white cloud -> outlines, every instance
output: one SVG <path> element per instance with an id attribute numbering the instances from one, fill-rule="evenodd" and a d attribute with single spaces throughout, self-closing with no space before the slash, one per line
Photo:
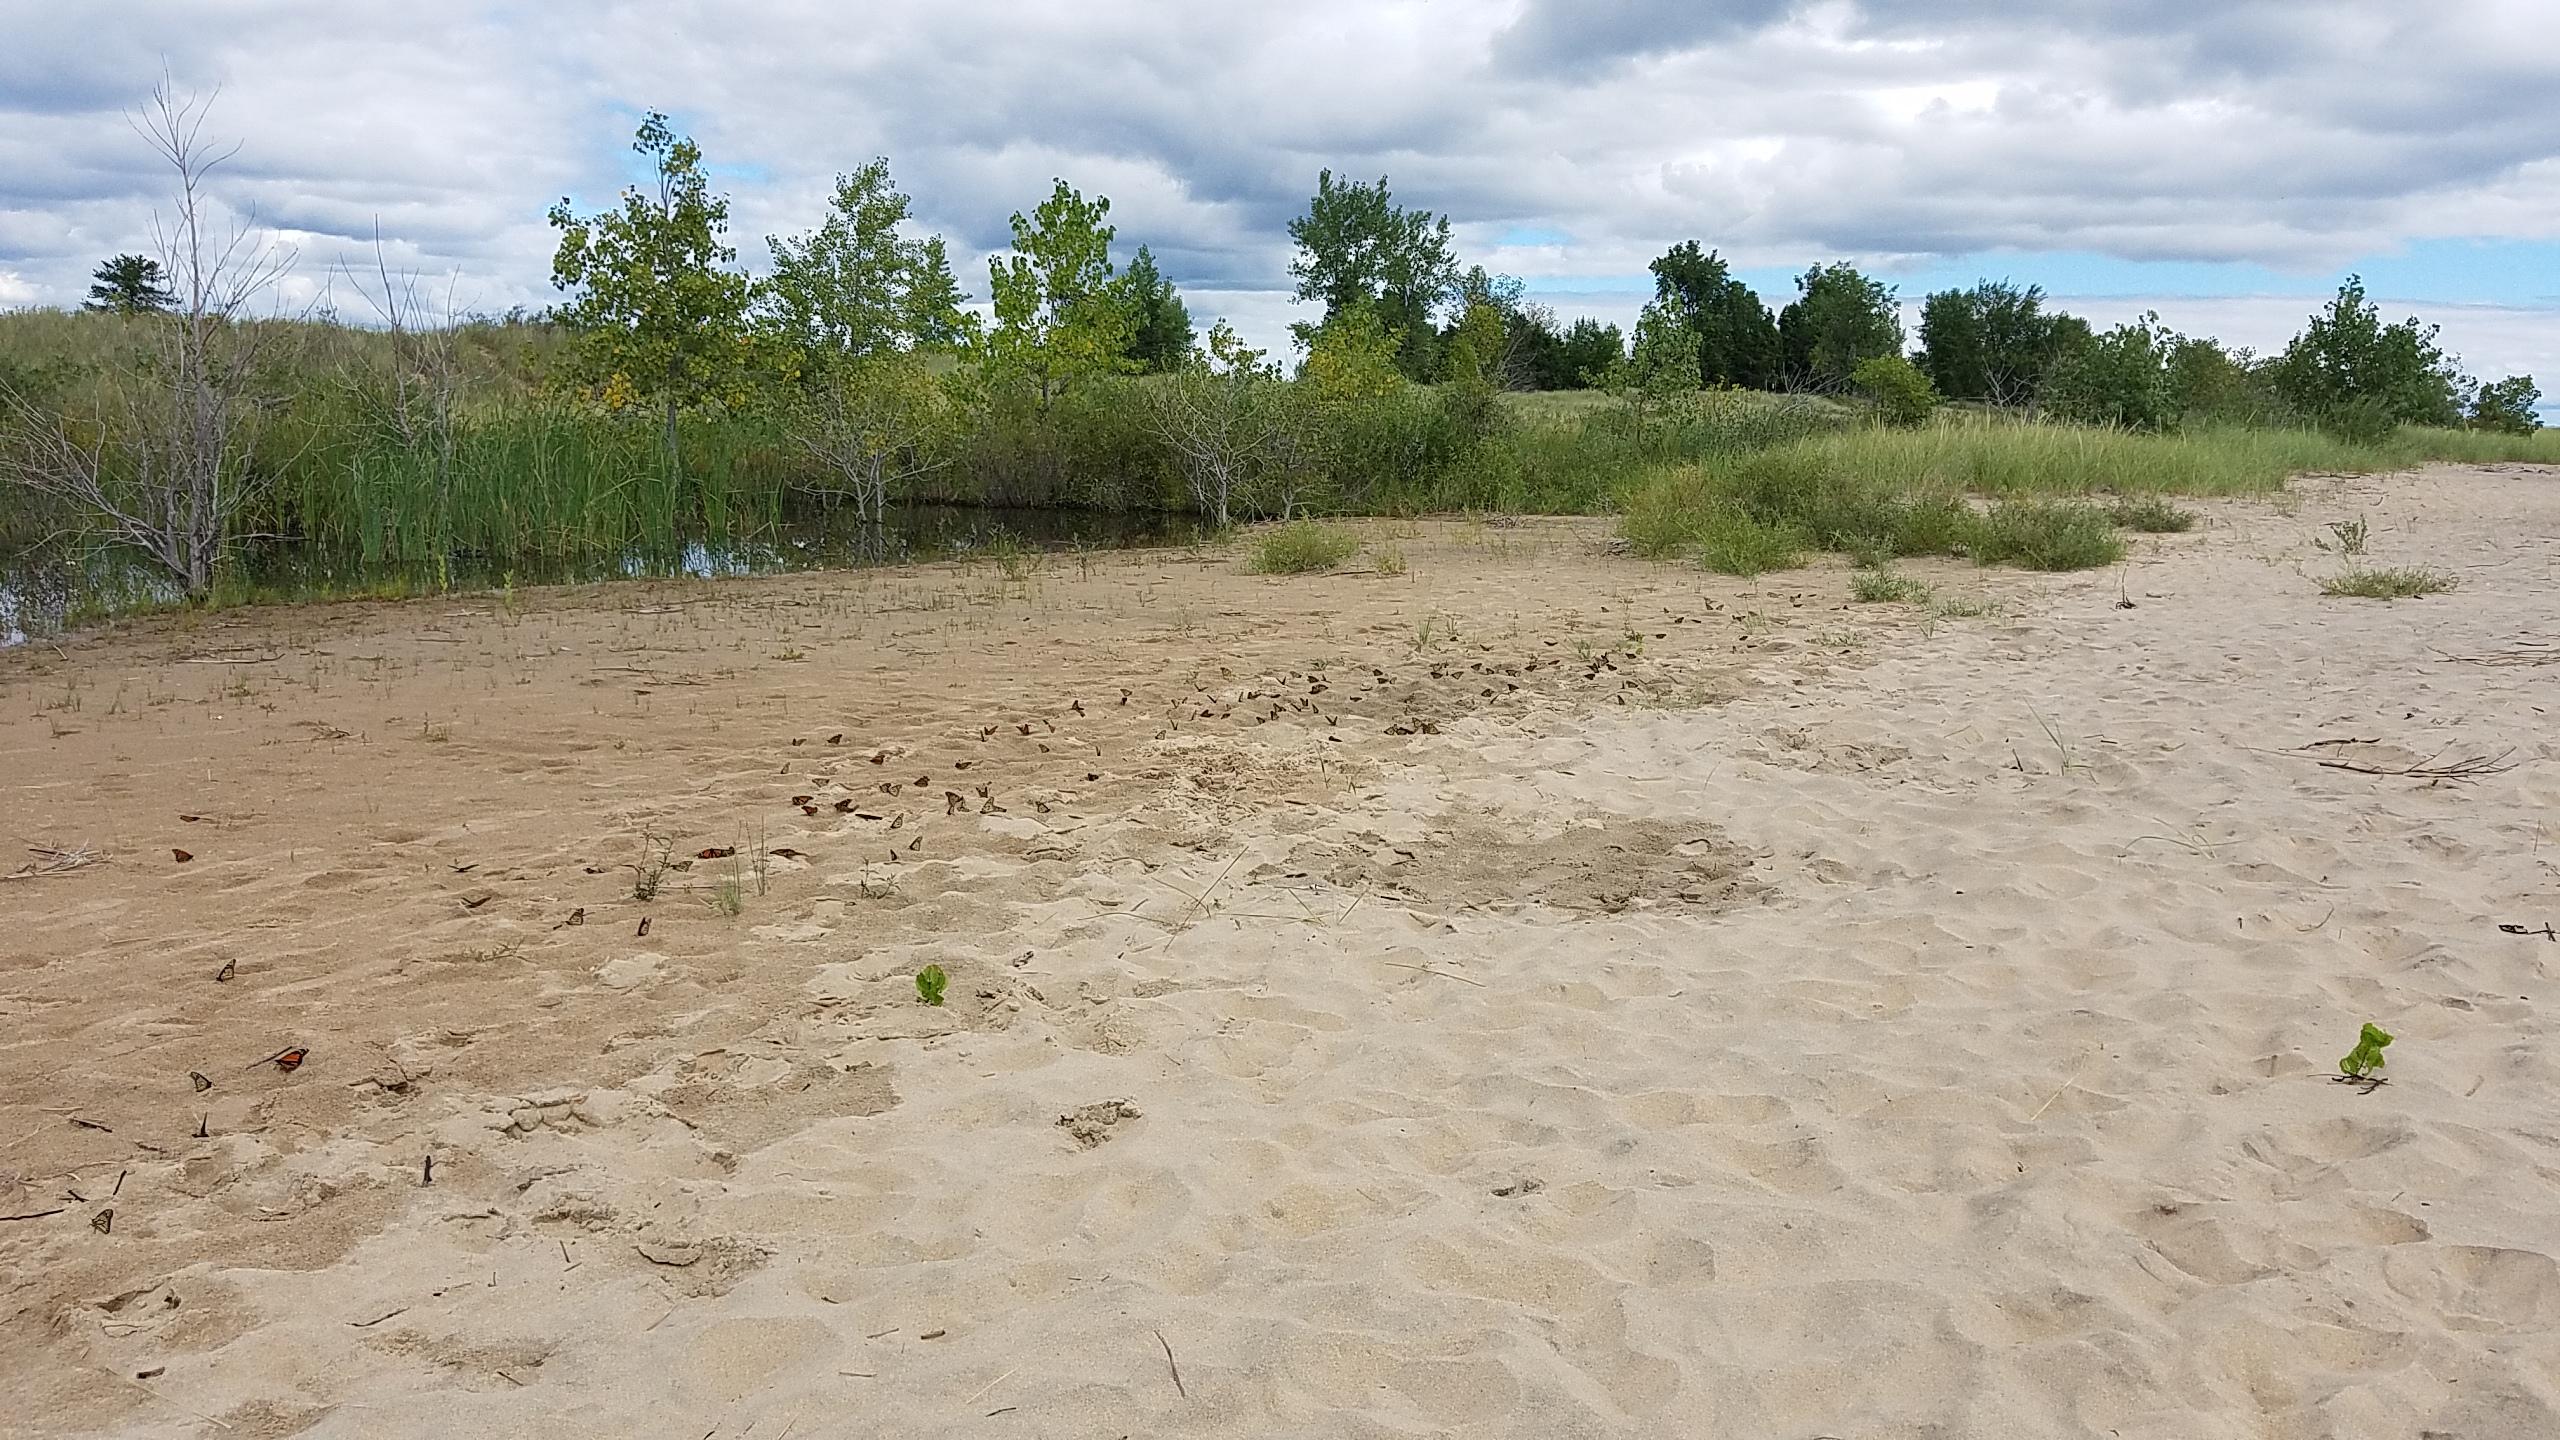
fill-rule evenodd
<path id="1" fill-rule="evenodd" d="M 75 303 L 98 257 L 143 246 L 162 180 L 121 118 L 168 65 L 181 86 L 222 85 L 213 128 L 244 142 L 223 178 L 226 194 L 302 240 L 305 291 L 342 255 L 368 253 L 377 220 L 394 263 L 461 276 L 461 294 L 485 309 L 550 301 L 545 205 L 567 193 L 594 204 L 624 179 L 637 111 L 663 107 L 700 139 L 731 195 L 741 258 L 761 262 L 764 234 L 808 227 L 833 172 L 886 153 L 926 224 L 951 236 L 965 283 L 984 293 L 983 256 L 1056 175 L 1112 197 L 1124 254 L 1146 241 L 1201 314 L 1228 313 L 1265 344 L 1286 324 L 1286 234 L 1320 167 L 1393 179 L 1400 198 L 1452 214 L 1468 257 L 1535 277 L 1634 276 L 1670 242 L 1695 237 L 1745 266 L 1792 266 L 1838 254 L 1882 263 L 2008 249 L 2026 280 L 2039 250 L 2331 270 L 2432 235 L 2560 238 L 2560 35 L 2541 0 L 2122 0 L 2028 15 L 1995 0 L 1312 0 L 1282 8 L 1099 0 L 1064 8 L 991 0 L 780 0 L 753 8 L 630 0 L 608 7 L 477 7 L 436 15 L 308 0 L 239 6 L 136 0 L 109 26 L 73 7 L 0 0 L 0 262 L 43 303 Z M 2440 313 L 2472 358 L 2531 350 L 2527 319 L 2477 321 Z M 2448 275 L 2436 300 L 2490 299 Z"/>
<path id="2" fill-rule="evenodd" d="M 14 270 L 0 270 L 0 308 L 24 307 L 35 303 L 38 296 L 37 287 Z"/>

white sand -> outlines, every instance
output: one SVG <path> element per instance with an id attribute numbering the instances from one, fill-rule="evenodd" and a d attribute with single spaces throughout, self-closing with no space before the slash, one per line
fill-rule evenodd
<path id="1" fill-rule="evenodd" d="M 1443 614 L 1505 661 L 1565 656 L 1577 686 L 1507 692 L 1411 737 L 1305 722 L 1089 739 L 1118 799 L 999 786 L 1003 813 L 944 819 L 939 776 L 918 819 L 971 839 L 910 886 L 942 897 L 885 915 L 863 898 L 905 830 L 827 851 L 795 827 L 770 839 L 812 852 L 715 929 L 691 902 L 636 940 L 625 876 L 564 880 L 486 933 L 555 959 L 462 965 L 422 936 L 482 922 L 347 896 L 278 911 L 275 999 L 332 986 L 341 1024 L 377 1026 L 380 1060 L 320 1040 L 304 1075 L 216 1074 L 211 1138 L 130 1160 L 123 1252 L 71 1215 L 1 1227 L 0 1429 L 64 1434 L 356 1436 L 1059 1436 L 2492 1437 L 2560 1436 L 2560 943 L 2497 929 L 2560 921 L 2560 662 L 2560 592 L 2560 476 L 2446 470 L 2304 487 L 2301 509 L 2212 504 L 2202 532 L 2144 542 L 2122 570 L 2056 578 L 1913 566 L 1944 589 L 1995 594 L 2004 615 L 1927 623 L 1905 607 L 1846 607 L 1843 572 L 1732 582 L 1601 555 L 1580 538 L 1408 540 L 1415 577 L 1238 582 L 1227 569 L 1052 583 L 1051 605 L 1127 631 L 1141 707 L 1184 672 L 1227 699 L 1317 658 L 1433 666 L 1413 624 Z M 132 849 L 96 874 L 0 887 L 0 919 L 41 931 L 44 954 L 7 972 L 8 1138 L 78 1113 L 197 1114 L 181 1080 L 84 1080 L 65 1054 L 193 1030 L 202 946 L 116 990 L 99 967 L 161 964 L 128 894 L 180 871 Z M 765 689 L 833 683 L 770 661 L 771 632 L 664 665 L 707 677 L 574 775 L 597 807 L 686 793 L 705 815 L 813 768 L 753 706 Z M 557 824 L 568 784 L 500 759 L 514 734 L 458 666 L 413 672 L 484 758 L 482 790 L 418 778 L 406 844 L 491 849 Z M 235 753 L 305 767 L 264 783 L 347 811 L 427 750 L 376 740 L 329 772 L 295 716 L 353 713 L 358 681 L 331 673 L 335 695 L 254 718 Z M 2395 605 L 2321 598 L 2321 522 L 2369 514 L 2375 563 L 2445 566 L 2457 592 Z M 1497 616 L 1569 584 L 1599 651 L 1631 616 L 1648 637 L 1638 704 L 1601 703 L 1566 632 Z M 974 671 L 851 678 L 848 711 L 886 706 L 881 685 L 1028 716 Z M 2316 763 L 2501 755 L 2515 767 L 2462 785 L 2368 776 Z M 50 670 L 9 687 L 10 783 L 43 760 Z M 2387 1085 L 2369 1094 L 2325 1079 L 2367 1019 L 2396 1033 Z M 1043 698 L 1065 731 L 1127 713 L 1085 675 Z M 93 777 L 140 749 L 91 700 L 81 722 Z M 348 618 L 341 658 L 421 625 L 417 608 Z M 558 739 L 630 707 L 563 681 Z M 528 839 L 491 887 L 580 869 Z M 11 802 L 59 836 L 75 800 L 30 783 Z M 930 960 L 952 973 L 949 1008 L 915 1005 L 906 977 Z M 1303 645 L 1254 596 L 1335 617 Z M 428 1076 L 411 1099 L 364 1087 L 394 1061 Z M 463 1038 L 451 1017 L 478 1003 L 507 1053 Z M 1073 666 L 1035 632 L 1003 664 Z M 385 696 L 374 735 L 418 728 L 417 707 Z M 877 773 L 944 768 L 921 741 Z M 290 1027 L 243 1025 L 223 1059 Z M 1126 606 L 1075 588 L 1126 580 Z"/>

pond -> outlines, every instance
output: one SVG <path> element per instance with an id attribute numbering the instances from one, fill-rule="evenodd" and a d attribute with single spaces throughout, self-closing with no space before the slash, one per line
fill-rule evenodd
<path id="1" fill-rule="evenodd" d="M 639 546 L 619 553 L 505 559 L 456 552 L 432 570 L 366 570 L 346 558 L 287 543 L 246 547 L 222 585 L 226 598 L 273 602 L 671 576 L 716 577 L 927 562 L 1016 547 L 1031 550 L 1119 549 L 1191 543 L 1200 532 L 1192 517 L 1172 513 L 923 505 L 894 507 L 880 526 L 862 525 L 841 511 L 788 518 L 780 528 L 746 539 L 697 538 L 666 549 Z M 0 647 L 14 646 L 78 623 L 174 606 L 183 596 L 156 568 L 127 555 L 110 553 L 65 559 L 0 556 Z"/>

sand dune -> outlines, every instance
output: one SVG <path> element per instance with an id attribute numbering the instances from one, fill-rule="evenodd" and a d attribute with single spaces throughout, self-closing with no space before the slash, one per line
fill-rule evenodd
<path id="1" fill-rule="evenodd" d="M 1914 566 L 1993 615 L 1851 605 L 1838 569 L 1736 581 L 1610 555 L 1595 525 L 1430 526 L 1400 540 L 1412 572 L 1264 580 L 1214 550 L 1055 561 L 1023 580 L 961 567 L 176 619 L 0 657 L 6 841 L 94 848 L 107 862 L 0 886 L 0 1213 L 61 1212 L 0 1224 L 0 1428 L 22 1435 L 1068 1436 L 2491 1437 L 2560 1435 L 2560 943 L 2526 931 L 2560 920 L 2560 476 L 2452 470 L 2305 485 L 2284 504 L 2213 504 L 2201 532 L 2146 541 L 2122 570 L 2061 578 Z M 2321 598 L 2323 521 L 2371 516 L 2375 560 L 2458 571 L 2454 594 L 2395 605 Z M 2326 1080 L 2366 1019 L 2397 1035 L 2379 1090 Z M 2493 772 L 2445 784 L 2339 768 L 2470 758 Z M 917 1003 L 924 964 L 949 973 L 947 1005 Z"/>

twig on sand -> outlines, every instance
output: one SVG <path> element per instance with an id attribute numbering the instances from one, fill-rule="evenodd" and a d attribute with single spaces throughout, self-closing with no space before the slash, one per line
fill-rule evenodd
<path id="1" fill-rule="evenodd" d="M 2424 778 L 2432 781 L 2465 780 L 2504 773 L 2517 768 L 2518 763 L 2508 759 L 2514 752 L 2510 749 L 2493 756 L 2477 755 L 2440 763 L 2437 757 L 2445 752 L 2439 751 L 2423 760 L 2404 765 L 2371 765 L 2342 759 L 2320 759 L 2315 762 L 2321 766 L 2360 774 L 2389 777 Z"/>
<path id="2" fill-rule="evenodd" d="M 2087 1067 L 2085 1063 L 2031 1115 L 2028 1123 L 2033 1124 L 2067 1091 L 2077 1085 Z"/>
<path id="3" fill-rule="evenodd" d="M 1017 1365 L 997 1377 L 961 1402 L 964 1405 L 972 1404 L 1019 1371 L 1022 1367 Z"/>
<path id="4" fill-rule="evenodd" d="M 1192 901 L 1191 907 L 1175 925 L 1177 931 L 1185 927 L 1195 918 L 1206 909 L 1209 898 L 1224 881 L 1244 856 L 1241 850 L 1208 886 L 1196 895 L 1165 882 L 1171 888 L 1184 895 Z"/>
<path id="5" fill-rule="evenodd" d="M 1169 1344 L 1159 1330 L 1151 1331 L 1158 1340 L 1166 1356 L 1172 1380 L 1176 1386 L 1178 1395 L 1187 1400 L 1187 1391 L 1180 1375 L 1178 1365 Z"/>
<path id="6" fill-rule="evenodd" d="M 1382 959 L 1379 963 L 1399 968 L 1404 968 L 1426 974 L 1459 981 L 1480 988 L 1489 988 L 1482 982 L 1458 973 L 1440 970 L 1427 965 L 1421 965 Z"/>
<path id="7" fill-rule="evenodd" d="M 86 844 L 68 849 L 44 846 L 29 846 L 29 852 L 37 858 L 26 862 L 15 870 L 0 874 L 0 881 L 33 879 L 68 873 L 105 860 Z"/>

